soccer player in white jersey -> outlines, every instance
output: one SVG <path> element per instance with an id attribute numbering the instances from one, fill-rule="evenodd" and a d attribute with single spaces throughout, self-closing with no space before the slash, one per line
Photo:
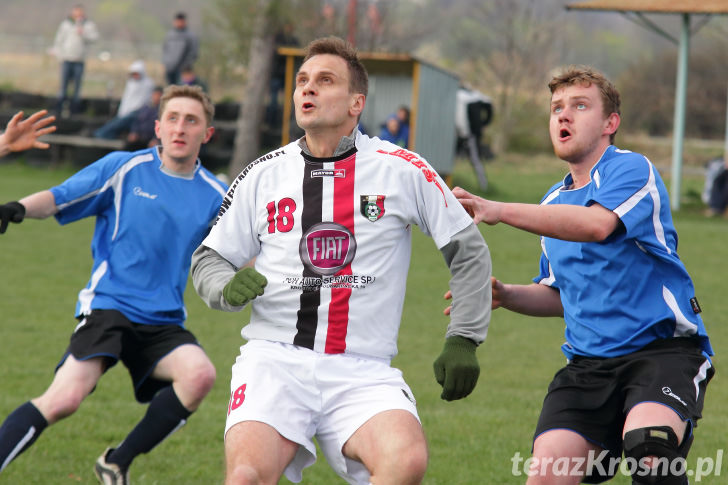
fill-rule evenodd
<path id="1" fill-rule="evenodd" d="M 97 217 L 92 245 L 93 269 L 88 285 L 80 291 L 76 309 L 77 325 L 51 384 L 44 393 L 20 406 L 5 419 L 0 429 L 0 470 L 30 446 L 47 426 L 74 413 L 106 371 L 120 360 L 129 369 L 138 402 L 150 402 L 146 415 L 118 447 L 107 449 L 96 462 L 95 473 L 103 484 L 128 484 L 128 467 L 137 455 L 148 452 L 185 422 L 211 388 L 215 379 L 215 367 L 184 324 L 186 317 L 183 296 L 188 277 L 191 254 L 209 232 L 227 188 L 199 163 L 199 148 L 212 137 L 214 108 L 206 94 L 196 87 L 169 86 L 163 94 L 155 130 L 162 146 L 133 152 L 113 152 L 79 171 L 60 185 L 3 205 L 0 209 L 13 212 L 10 220 L 17 223 L 28 217 L 41 219 L 54 215 L 61 225 L 86 217 Z"/>
<path id="2" fill-rule="evenodd" d="M 482 199 L 456 187 L 453 192 L 478 223 L 503 223 L 541 235 L 540 273 L 530 285 L 505 284 L 493 278 L 493 308 L 503 307 L 516 312 L 536 316 L 563 316 L 566 324 L 564 351 L 569 363 L 555 377 L 548 390 L 534 437 L 532 474 L 527 483 L 572 484 L 601 482 L 614 476 L 621 453 L 633 463 L 633 484 L 687 484 L 687 475 L 680 463 L 687 455 L 703 406 L 706 387 L 714 372 L 710 359 L 713 352 L 701 317 L 693 283 L 677 253 L 677 236 L 672 220 L 666 188 L 656 167 L 644 156 L 612 145 L 620 122 L 620 96 L 614 85 L 599 72 L 587 66 L 571 66 L 550 80 L 551 99 L 550 134 L 556 155 L 567 163 L 570 171 L 563 180 L 551 187 L 540 204 L 504 203 Z M 569 460 L 569 469 L 578 473 L 561 473 L 565 459 Z M 547 464 L 562 463 L 562 469 Z"/>
<path id="3" fill-rule="evenodd" d="M 234 312 L 253 299 L 251 321 L 241 330 L 246 342 L 233 368 L 225 438 L 226 484 L 276 484 L 283 474 L 296 483 L 302 479 L 302 470 L 316 461 L 315 437 L 333 469 L 350 484 L 420 484 L 427 466 L 428 454 L 413 395 L 398 369 L 389 366 L 396 349 L 410 256 L 412 224 L 417 224 L 440 248 L 453 276 L 450 283 L 455 303 L 442 354 L 435 362 L 435 373 L 446 401 L 466 397 L 474 388 L 480 370 L 474 350 L 485 338 L 490 316 L 490 255 L 480 232 L 437 173 L 417 154 L 359 132 L 358 121 L 366 102 L 368 76 L 354 49 L 342 39 L 331 37 L 312 42 L 297 74 L 294 98 L 296 119 L 305 136 L 250 163 L 233 182 L 210 234 L 193 256 L 192 272 L 195 289 L 211 307 Z"/>

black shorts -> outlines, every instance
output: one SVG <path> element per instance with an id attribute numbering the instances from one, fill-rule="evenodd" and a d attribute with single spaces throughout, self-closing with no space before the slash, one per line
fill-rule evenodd
<path id="1" fill-rule="evenodd" d="M 622 453 L 622 433 L 626 415 L 635 405 L 645 402 L 657 402 L 670 407 L 689 423 L 688 432 L 694 427 L 701 416 L 707 384 L 714 374 L 714 369 L 693 338 L 674 338 L 655 341 L 639 351 L 623 356 L 612 358 L 597 358 L 577 357 L 556 373 L 545 398 L 534 437 L 553 429 L 566 429 L 574 431 L 593 443 L 609 451 L 612 458 L 619 458 Z"/>
<path id="2" fill-rule="evenodd" d="M 57 368 L 61 366 L 69 354 L 81 361 L 101 356 L 106 362 L 106 370 L 113 367 L 120 359 L 127 368 L 133 381 L 136 400 L 140 402 L 149 402 L 160 389 L 169 385 L 169 381 L 161 381 L 150 376 L 159 361 L 177 347 L 186 344 L 200 345 L 192 333 L 178 325 L 153 325 L 139 324 L 129 321 L 121 312 L 114 310 L 93 310 L 90 314 L 82 318 L 71 337 L 69 345 Z"/>

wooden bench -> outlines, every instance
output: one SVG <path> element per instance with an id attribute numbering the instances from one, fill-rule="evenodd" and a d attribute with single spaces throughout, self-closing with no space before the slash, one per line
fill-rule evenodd
<path id="1" fill-rule="evenodd" d="M 57 165 L 72 153 L 75 148 L 84 148 L 97 151 L 99 156 L 112 151 L 123 150 L 126 145 L 126 141 L 119 139 L 104 139 L 77 135 L 57 134 L 47 134 L 40 138 L 40 140 L 50 144 L 52 163 Z M 96 160 L 86 160 L 84 164 L 89 163 Z M 74 162 L 83 162 L 80 160 L 74 160 Z"/>

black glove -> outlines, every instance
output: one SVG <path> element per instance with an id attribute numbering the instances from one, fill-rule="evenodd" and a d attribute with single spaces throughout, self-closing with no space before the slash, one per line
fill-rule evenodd
<path id="1" fill-rule="evenodd" d="M 478 380 L 480 369 L 475 353 L 477 345 L 471 340 L 461 336 L 451 336 L 446 339 L 443 350 L 434 363 L 434 369 L 436 380 L 443 388 L 441 398 L 448 401 L 464 398 L 472 392 Z"/>
<path id="2" fill-rule="evenodd" d="M 9 222 L 18 223 L 23 221 L 26 211 L 24 206 L 17 201 L 13 201 L 0 206 L 0 234 L 5 233 Z"/>

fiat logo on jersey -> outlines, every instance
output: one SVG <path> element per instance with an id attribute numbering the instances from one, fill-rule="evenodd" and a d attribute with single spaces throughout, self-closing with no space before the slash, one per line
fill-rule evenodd
<path id="1" fill-rule="evenodd" d="M 314 225 L 303 235 L 299 247 L 300 256 L 304 266 L 316 273 L 324 276 L 333 275 L 346 266 L 353 260 L 356 250 L 356 242 L 351 232 L 343 225 L 332 222 L 323 222 Z"/>

